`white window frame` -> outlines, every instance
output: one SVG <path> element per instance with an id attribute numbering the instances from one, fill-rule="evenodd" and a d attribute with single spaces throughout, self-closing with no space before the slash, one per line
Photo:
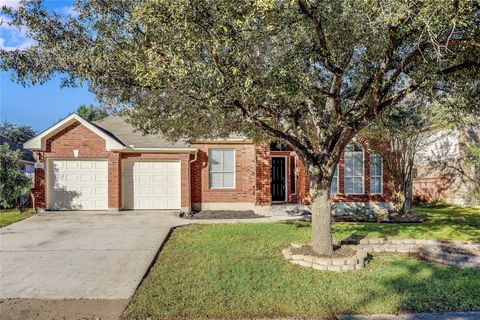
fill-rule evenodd
<path id="1" fill-rule="evenodd" d="M 379 195 L 383 194 L 383 158 L 381 154 L 377 153 L 374 153 L 370 155 L 370 166 L 371 168 L 371 158 L 374 156 L 379 156 L 380 158 L 380 162 L 381 170 L 380 175 L 371 175 L 371 169 L 370 167 L 369 169 L 370 177 L 370 181 L 372 180 L 372 177 L 379 178 L 380 178 L 380 191 L 379 193 L 375 192 L 372 192 L 371 187 L 371 181 L 370 184 L 370 194 L 376 194 L 374 195 L 381 194 Z"/>
<path id="2" fill-rule="evenodd" d="M 335 195 L 340 193 L 339 186 L 340 188 L 339 183 L 340 174 L 339 169 L 339 164 L 337 164 L 335 169 L 337 173 L 336 180 L 337 191 L 336 192 L 332 192 L 332 184 L 334 180 L 332 178 L 332 182 L 330 186 L 330 194 L 334 194 Z M 335 179 L 335 175 L 333 178 Z"/>
<path id="3" fill-rule="evenodd" d="M 231 148 L 210 148 L 208 151 L 209 162 L 208 171 L 208 175 L 209 179 L 208 183 L 209 185 L 209 189 L 235 189 L 236 187 L 236 154 L 235 149 Z M 229 171 L 215 171 L 212 173 L 233 173 L 233 186 L 231 187 L 224 187 L 226 186 L 218 187 L 213 187 L 211 183 L 212 179 L 211 178 L 212 171 L 211 163 L 210 158 L 211 160 L 211 152 L 215 150 L 216 151 L 220 150 L 221 152 L 222 150 L 222 162 L 223 160 L 223 152 L 226 151 L 233 151 L 233 172 Z M 223 166 L 223 161 L 222 163 L 222 168 Z"/>
<path id="4" fill-rule="evenodd" d="M 364 195 L 365 193 L 365 151 L 363 147 L 359 144 L 355 142 L 352 143 L 359 145 L 362 150 L 363 151 L 345 151 L 344 154 L 344 159 L 346 158 L 346 154 L 349 153 L 353 153 L 351 154 L 357 153 L 361 153 L 362 155 L 362 171 L 363 173 L 361 177 L 362 179 L 362 190 L 360 193 L 356 192 L 350 193 L 347 192 L 347 178 L 357 178 L 361 176 L 347 176 L 346 163 L 346 161 L 344 161 L 344 185 L 345 185 L 344 189 L 345 195 Z M 352 167 L 352 172 L 354 171 Z"/>

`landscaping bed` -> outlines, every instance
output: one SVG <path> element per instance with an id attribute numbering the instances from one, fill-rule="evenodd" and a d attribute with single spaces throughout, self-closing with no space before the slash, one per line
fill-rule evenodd
<path id="1" fill-rule="evenodd" d="M 183 218 L 190 219 L 244 219 L 261 218 L 265 216 L 255 214 L 255 212 L 251 210 L 242 211 L 216 210 L 206 210 L 204 211 L 196 212 L 190 215 L 183 216 Z"/>
<path id="2" fill-rule="evenodd" d="M 291 249 L 291 254 L 296 255 L 307 255 L 315 257 L 327 257 L 326 255 L 321 255 L 317 253 L 312 249 L 314 248 L 310 245 L 303 245 L 301 246 L 295 247 Z M 333 253 L 330 255 L 328 257 L 350 257 L 355 255 L 356 251 L 347 247 L 335 245 Z"/>
<path id="3" fill-rule="evenodd" d="M 374 223 L 391 223 L 395 224 L 408 223 L 420 223 L 425 222 L 425 218 L 415 215 L 396 215 L 390 216 L 386 219 L 380 220 L 375 219 L 372 215 L 372 217 L 365 215 L 338 214 L 332 217 L 335 222 L 351 222 Z"/>

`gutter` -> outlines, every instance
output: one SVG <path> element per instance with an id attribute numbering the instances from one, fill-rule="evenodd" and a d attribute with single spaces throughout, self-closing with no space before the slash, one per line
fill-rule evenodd
<path id="1" fill-rule="evenodd" d="M 192 210 L 192 173 L 191 164 L 196 161 L 198 156 L 198 152 L 195 152 L 194 157 L 194 159 L 190 160 L 189 163 L 188 167 L 189 173 L 189 206 L 191 212 Z"/>
<path id="2" fill-rule="evenodd" d="M 139 148 L 125 147 L 125 148 L 117 150 L 113 150 L 111 151 L 124 152 L 131 152 L 135 153 L 148 152 L 169 153 L 192 153 L 190 154 L 196 153 L 198 149 L 196 148 Z"/>

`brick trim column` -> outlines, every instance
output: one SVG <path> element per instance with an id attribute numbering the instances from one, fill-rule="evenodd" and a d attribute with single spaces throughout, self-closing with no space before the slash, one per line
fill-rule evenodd
<path id="1" fill-rule="evenodd" d="M 108 152 L 108 206 L 109 210 L 113 211 L 117 211 L 121 210 L 122 205 L 121 192 L 121 160 L 120 153 Z"/>
<path id="2" fill-rule="evenodd" d="M 267 206 L 271 204 L 271 197 L 270 193 L 271 189 L 270 182 L 270 145 L 267 143 L 265 143 L 255 146 L 256 160 L 256 206 Z"/>

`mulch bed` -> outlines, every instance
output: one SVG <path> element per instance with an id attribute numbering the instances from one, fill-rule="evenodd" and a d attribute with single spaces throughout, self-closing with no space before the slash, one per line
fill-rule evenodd
<path id="1" fill-rule="evenodd" d="M 386 224 L 391 223 L 391 224 L 414 223 L 422 223 L 426 220 L 417 216 L 399 216 L 389 217 L 388 220 L 378 221 L 367 216 L 349 215 L 336 215 L 332 217 L 334 222 L 350 222 L 373 223 L 382 223 Z"/>
<path id="2" fill-rule="evenodd" d="M 458 254 L 471 256 L 475 256 L 480 254 L 480 252 L 476 251 L 471 251 L 463 248 L 452 246 L 442 246 L 441 248 L 442 252 L 448 253 L 451 254 Z"/>
<path id="3" fill-rule="evenodd" d="M 246 211 L 242 211 L 214 210 L 210 210 L 206 211 L 202 211 L 194 213 L 191 215 L 186 215 L 182 218 L 191 219 L 244 219 L 261 218 L 265 216 L 255 214 L 255 212 L 251 210 Z"/>
<path id="4" fill-rule="evenodd" d="M 304 245 L 302 246 L 297 248 L 293 248 L 292 247 L 291 252 L 293 255 L 297 254 L 313 256 L 318 257 L 333 258 L 350 257 L 355 256 L 356 252 L 356 250 L 343 246 L 339 246 L 335 245 L 334 247 L 334 251 L 332 255 L 321 255 L 317 253 L 314 251 L 312 246 L 310 245 Z"/>

